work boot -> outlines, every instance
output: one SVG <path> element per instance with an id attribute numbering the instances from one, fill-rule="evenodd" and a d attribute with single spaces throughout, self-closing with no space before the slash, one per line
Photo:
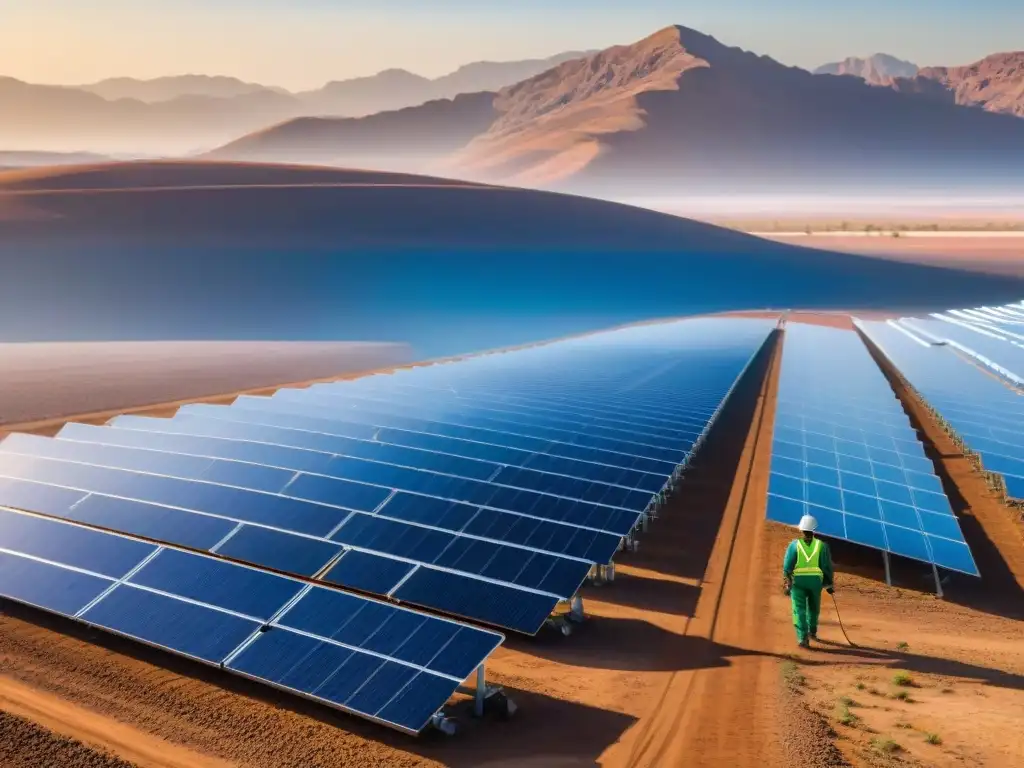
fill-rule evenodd
<path id="1" fill-rule="evenodd" d="M 814 640 L 816 642 L 820 641 L 819 640 L 817 633 L 818 632 L 813 632 L 811 633 L 810 634 L 810 639 Z"/>
<path id="2" fill-rule="evenodd" d="M 800 648 L 809 649 L 810 645 L 809 640 L 806 639 L 799 641 L 798 645 Z"/>

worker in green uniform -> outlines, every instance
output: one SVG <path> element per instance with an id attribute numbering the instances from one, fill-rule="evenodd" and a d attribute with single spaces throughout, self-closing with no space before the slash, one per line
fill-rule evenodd
<path id="1" fill-rule="evenodd" d="M 822 588 L 833 594 L 833 571 L 830 551 L 826 542 L 813 536 L 818 524 L 812 515 L 803 515 L 797 528 L 803 533 L 802 538 L 793 540 L 788 547 L 784 558 L 783 571 L 785 582 L 785 594 L 791 597 L 793 619 L 799 645 L 802 649 L 810 647 L 809 639 L 818 640 L 817 634 Z"/>

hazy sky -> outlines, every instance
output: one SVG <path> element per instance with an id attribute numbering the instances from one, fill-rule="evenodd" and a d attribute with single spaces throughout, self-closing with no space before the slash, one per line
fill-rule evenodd
<path id="1" fill-rule="evenodd" d="M 388 67 L 401 67 L 429 76 L 441 75 L 469 61 L 541 57 L 565 50 L 595 48 L 631 42 L 669 24 L 681 24 L 712 34 L 724 42 L 764 53 L 789 64 L 812 67 L 831 60 L 883 51 L 926 65 L 968 63 L 992 52 L 1024 48 L 1024 0 L 859 0 L 850 4 L 825 0 L 0 0 L 0 74 L 35 82 L 82 83 L 119 75 L 150 77 L 188 72 L 234 75 L 244 79 L 293 88 L 316 88 L 328 80 L 371 74 Z"/>

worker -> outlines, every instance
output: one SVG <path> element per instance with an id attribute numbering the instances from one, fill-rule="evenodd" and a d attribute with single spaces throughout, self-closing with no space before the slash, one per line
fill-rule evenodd
<path id="1" fill-rule="evenodd" d="M 813 536 L 818 524 L 812 515 L 804 515 L 797 526 L 803 535 L 789 543 L 784 559 L 783 570 L 785 582 L 785 594 L 791 598 L 793 620 L 799 646 L 803 648 L 810 648 L 810 639 L 818 640 L 817 633 L 822 589 L 833 595 L 833 571 L 830 551 L 826 542 Z"/>

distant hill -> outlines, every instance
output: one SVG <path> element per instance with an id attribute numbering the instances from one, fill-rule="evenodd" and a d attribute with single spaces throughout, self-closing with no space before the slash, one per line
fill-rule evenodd
<path id="1" fill-rule="evenodd" d="M 0 167 L 9 168 L 44 166 L 90 164 L 109 162 L 112 158 L 94 153 L 74 152 L 36 152 L 0 151 Z"/>
<path id="2" fill-rule="evenodd" d="M 858 77 L 872 84 L 879 85 L 888 85 L 896 77 L 911 78 L 917 75 L 919 67 L 915 64 L 881 52 L 866 58 L 851 57 L 839 62 L 824 65 L 814 70 L 814 74 L 847 75 Z"/>
<path id="3" fill-rule="evenodd" d="M 330 82 L 320 89 L 296 93 L 221 76 L 189 75 L 143 80 L 116 78 L 78 87 L 36 85 L 0 76 L 0 145 L 12 150 L 65 151 L 72 148 L 112 154 L 189 154 L 209 150 L 246 134 L 294 118 L 312 116 L 364 116 L 509 85 L 583 53 L 571 52 L 544 59 L 507 62 L 479 62 L 467 65 L 447 75 L 432 80 L 403 70 L 390 69 L 369 77 Z"/>
<path id="4" fill-rule="evenodd" d="M 198 75 L 190 75 L 168 76 L 145 80 L 127 77 L 109 78 L 96 83 L 78 86 L 78 89 L 92 93 L 108 100 L 130 99 L 148 103 L 155 103 L 169 101 L 182 97 L 197 96 L 216 98 L 230 98 L 268 91 L 285 95 L 287 90 L 242 81 L 234 77 Z"/>
<path id="5" fill-rule="evenodd" d="M 237 164 L 141 162 L 0 175 L 0 266 L 0 340 L 149 339 L 365 339 L 412 342 L 418 356 L 450 354 L 541 339 L 635 320 L 727 310 L 773 307 L 828 309 L 896 308 L 902 310 L 999 303 L 1024 295 L 1024 281 L 801 248 L 639 208 L 549 192 L 447 182 L 432 178 L 336 169 Z"/>
<path id="6" fill-rule="evenodd" d="M 236 141 L 210 156 L 224 159 L 320 162 L 389 167 L 381 159 L 416 160 L 404 169 L 468 179 L 558 189 L 615 198 L 743 191 L 797 191 L 820 188 L 902 189 L 909 185 L 971 186 L 989 191 L 1019 184 L 1024 176 L 1024 122 L 967 108 L 935 95 L 945 88 L 928 79 L 915 95 L 868 85 L 857 78 L 816 75 L 721 43 L 695 30 L 673 26 L 631 45 L 615 47 L 570 61 L 494 93 L 475 94 L 470 102 L 442 102 L 373 116 L 373 123 L 343 120 L 289 122 Z M 410 158 L 408 146 L 416 136 L 423 151 Z"/>

